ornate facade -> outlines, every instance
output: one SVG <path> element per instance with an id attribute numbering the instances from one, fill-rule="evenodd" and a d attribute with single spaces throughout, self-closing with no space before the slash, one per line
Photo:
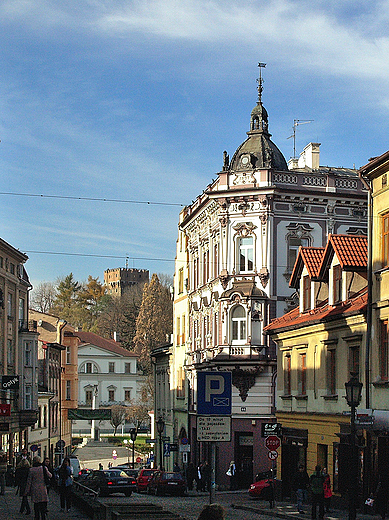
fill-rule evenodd
<path id="1" fill-rule="evenodd" d="M 359 234 L 366 233 L 366 193 L 355 169 L 319 167 L 319 143 L 309 143 L 299 160 L 293 159 L 288 163 L 271 138 L 268 127 L 268 115 L 262 103 L 262 82 L 260 78 L 257 103 L 252 112 L 247 139 L 239 146 L 231 160 L 225 151 L 222 169 L 201 195 L 181 211 L 175 273 L 174 328 L 171 362 L 171 387 L 174 397 L 173 414 L 178 400 L 177 373 L 183 366 L 187 380 L 187 417 L 180 411 L 171 421 L 173 439 L 178 440 L 183 431 L 188 436 L 191 448 L 189 459 L 196 464 L 208 456 L 208 444 L 196 442 L 196 410 L 197 372 L 201 370 L 232 371 L 232 441 L 219 446 L 217 454 L 217 482 L 219 486 L 227 485 L 226 470 L 231 459 L 235 460 L 241 487 L 248 486 L 258 471 L 268 469 L 268 460 L 261 436 L 261 424 L 275 421 L 276 349 L 262 333 L 269 321 L 296 306 L 296 294 L 288 287 L 299 246 L 323 246 L 329 233 Z"/>

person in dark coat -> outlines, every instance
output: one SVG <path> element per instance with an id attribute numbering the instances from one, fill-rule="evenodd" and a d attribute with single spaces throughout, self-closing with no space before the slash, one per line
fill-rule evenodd
<path id="1" fill-rule="evenodd" d="M 303 464 L 300 464 L 298 470 L 296 474 L 293 482 L 296 495 L 297 508 L 299 513 L 304 513 L 303 504 L 307 502 L 307 496 L 309 484 L 309 477 L 307 472 L 305 469 Z"/>
<path id="2" fill-rule="evenodd" d="M 204 492 L 205 491 L 210 491 L 210 487 L 211 469 L 208 463 L 208 461 L 204 461 L 204 462 L 201 468 L 201 479 L 203 483 Z"/>
<path id="3" fill-rule="evenodd" d="M 70 464 L 70 459 L 67 457 L 65 457 L 59 470 L 59 479 L 58 483 L 60 498 L 60 506 L 62 511 L 64 511 L 66 506 L 66 511 L 69 512 L 71 507 L 71 496 L 73 480 L 72 477 L 72 470 Z"/>
<path id="4" fill-rule="evenodd" d="M 324 477 L 321 471 L 321 466 L 317 465 L 315 468 L 315 472 L 311 475 L 309 480 L 312 497 L 312 511 L 311 516 L 312 520 L 316 519 L 317 507 L 319 505 L 319 519 L 323 520 L 324 516 Z"/>
<path id="5" fill-rule="evenodd" d="M 202 473 L 202 469 L 203 463 L 200 463 L 197 468 L 196 483 L 196 490 L 200 492 L 201 491 L 205 491 L 204 480 L 203 482 Z"/>
<path id="6" fill-rule="evenodd" d="M 386 515 L 388 510 L 389 488 L 389 476 L 382 477 L 380 479 L 374 495 L 375 497 L 375 501 L 376 509 L 377 513 L 381 515 L 382 520 L 385 520 Z"/>
<path id="7" fill-rule="evenodd" d="M 186 475 L 188 490 L 193 490 L 193 482 L 195 481 L 197 472 L 195 467 L 194 466 L 193 462 L 189 462 L 188 467 L 187 465 Z"/>
<path id="8" fill-rule="evenodd" d="M 31 513 L 30 505 L 27 496 L 25 496 L 25 491 L 27 483 L 30 467 L 30 462 L 26 457 L 25 459 L 21 459 L 15 470 L 15 481 L 17 484 L 17 490 L 18 494 L 22 497 L 22 500 L 20 509 L 20 513 L 26 512 L 27 515 Z"/>

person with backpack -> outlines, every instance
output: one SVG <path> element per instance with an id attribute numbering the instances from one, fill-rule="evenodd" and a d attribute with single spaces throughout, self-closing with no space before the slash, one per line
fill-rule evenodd
<path id="1" fill-rule="evenodd" d="M 66 506 L 66 511 L 69 512 L 71 507 L 71 496 L 73 480 L 72 475 L 72 469 L 70 465 L 70 459 L 67 457 L 65 457 L 59 470 L 59 478 L 58 485 L 60 497 L 60 503 L 61 511 L 64 511 Z"/>
<path id="2" fill-rule="evenodd" d="M 316 520 L 317 508 L 319 506 L 319 520 L 323 520 L 324 516 L 324 477 L 321 471 L 321 466 L 317 465 L 315 468 L 315 472 L 311 475 L 309 481 L 311 493 L 312 501 L 312 509 L 311 516 L 312 520 Z"/>

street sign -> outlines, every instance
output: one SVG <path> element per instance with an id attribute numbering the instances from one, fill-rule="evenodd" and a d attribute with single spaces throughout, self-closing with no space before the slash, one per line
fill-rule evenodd
<path id="1" fill-rule="evenodd" d="M 170 443 L 166 442 L 164 444 L 164 453 L 163 453 L 165 457 L 169 457 L 170 455 Z"/>
<path id="2" fill-rule="evenodd" d="M 5 404 L 0 404 L 0 416 L 4 417 L 5 416 L 11 416 L 11 405 L 9 404 L 3 403 Z"/>
<path id="3" fill-rule="evenodd" d="M 136 460 L 137 463 L 140 463 L 142 461 L 141 457 L 137 457 Z"/>
<path id="4" fill-rule="evenodd" d="M 115 461 L 117 458 L 117 451 L 114 449 L 112 452 L 112 457 Z"/>
<path id="5" fill-rule="evenodd" d="M 17 375 L 3 375 L 2 377 L 1 388 L 4 390 L 15 390 L 19 389 L 19 376 Z"/>
<path id="6" fill-rule="evenodd" d="M 155 443 L 158 441 L 155 439 L 149 439 L 147 437 L 145 442 L 151 444 L 151 443 Z"/>
<path id="7" fill-rule="evenodd" d="M 178 443 L 170 443 L 170 451 L 173 452 L 173 451 L 177 452 L 178 450 Z"/>
<path id="8" fill-rule="evenodd" d="M 38 451 L 39 447 L 38 445 L 34 444 L 30 446 L 30 450 L 33 452 L 34 452 Z"/>
<path id="9" fill-rule="evenodd" d="M 197 440 L 202 442 L 207 441 L 226 442 L 230 442 L 231 438 L 231 417 L 203 416 L 197 416 Z"/>
<path id="10" fill-rule="evenodd" d="M 280 447 L 281 443 L 280 438 L 274 435 L 272 435 L 265 438 L 265 447 L 272 451 L 275 450 L 276 450 Z"/>
<path id="11" fill-rule="evenodd" d="M 68 409 L 68 420 L 74 420 L 78 419 L 83 420 L 111 420 L 111 413 L 112 413 L 111 409 L 105 409 L 101 408 L 99 409 Z"/>
<path id="12" fill-rule="evenodd" d="M 189 441 L 188 442 L 188 438 L 185 437 L 181 439 L 181 444 L 183 445 L 187 445 Z"/>
<path id="13" fill-rule="evenodd" d="M 232 377 L 231 372 L 200 372 L 197 373 L 197 413 L 200 415 L 231 415 L 232 385 Z"/>
<path id="14" fill-rule="evenodd" d="M 190 444 L 185 444 L 187 445 L 180 445 L 179 448 L 179 452 L 182 453 L 189 453 L 191 451 L 190 446 Z"/>
<path id="15" fill-rule="evenodd" d="M 278 456 L 278 452 L 276 451 L 269 451 L 268 454 L 268 458 L 271 460 L 276 460 Z"/>
<path id="16" fill-rule="evenodd" d="M 267 437 L 271 435 L 281 436 L 282 432 L 282 425 L 279 423 L 262 423 L 262 437 Z"/>
<path id="17" fill-rule="evenodd" d="M 65 441 L 62 439 L 61 439 L 57 441 L 56 446 L 57 449 L 60 449 L 65 447 Z"/>

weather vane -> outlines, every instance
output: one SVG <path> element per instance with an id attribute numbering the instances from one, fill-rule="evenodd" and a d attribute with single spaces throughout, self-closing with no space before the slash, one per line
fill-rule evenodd
<path id="1" fill-rule="evenodd" d="M 258 86 L 257 91 L 258 89 L 258 103 L 261 103 L 261 99 L 263 88 L 263 83 L 264 81 L 262 77 L 261 69 L 266 67 L 266 63 L 260 63 L 262 62 L 258 63 L 259 71 L 259 79 L 257 79 Z"/>

